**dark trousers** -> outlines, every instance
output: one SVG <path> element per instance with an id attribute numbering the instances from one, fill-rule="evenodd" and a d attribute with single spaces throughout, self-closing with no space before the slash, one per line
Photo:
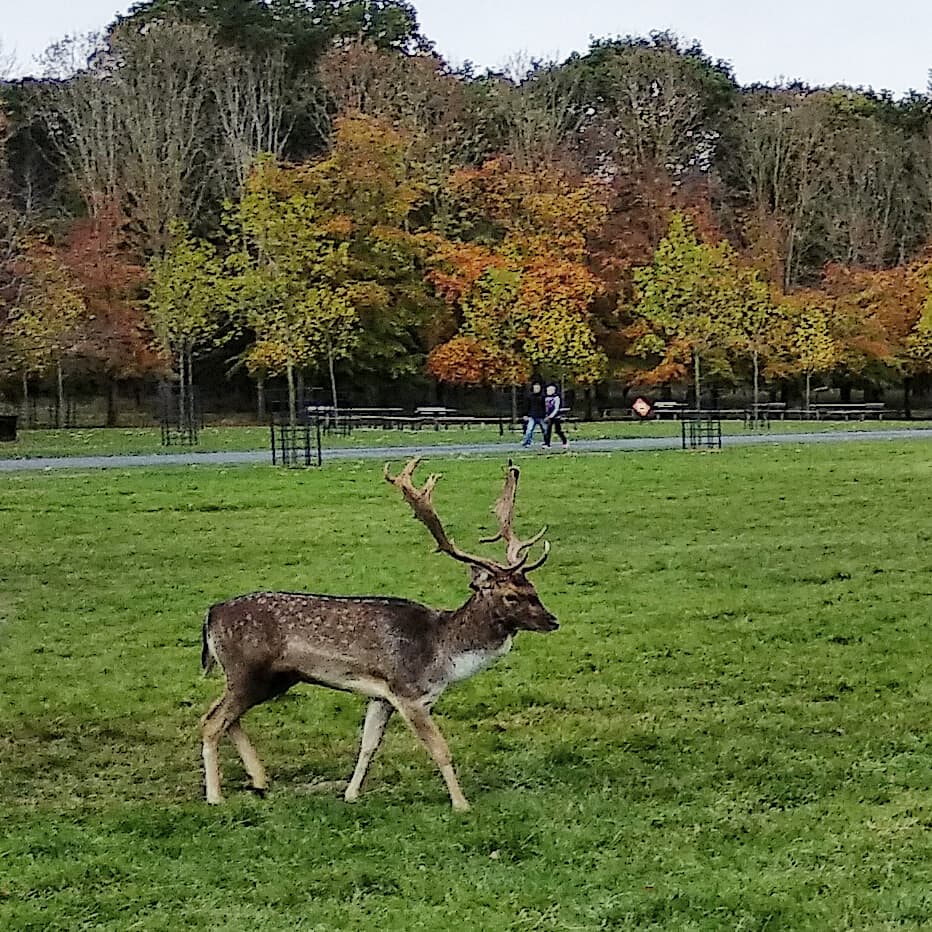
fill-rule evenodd
<path id="1" fill-rule="evenodd" d="M 544 431 L 544 446 L 550 446 L 553 430 L 560 439 L 562 444 L 566 445 L 568 441 L 562 427 L 562 423 L 560 418 L 555 418 L 545 422 Z"/>

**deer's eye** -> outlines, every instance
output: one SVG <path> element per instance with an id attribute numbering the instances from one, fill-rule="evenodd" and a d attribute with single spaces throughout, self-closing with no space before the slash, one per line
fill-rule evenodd
<path id="1" fill-rule="evenodd" d="M 505 605 L 509 607 L 513 607 L 517 605 L 519 600 L 515 594 L 509 593 L 505 593 L 502 598 Z"/>

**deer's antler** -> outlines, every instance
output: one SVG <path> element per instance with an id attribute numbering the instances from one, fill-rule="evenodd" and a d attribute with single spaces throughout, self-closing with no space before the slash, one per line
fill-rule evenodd
<path id="1" fill-rule="evenodd" d="M 410 460 L 395 478 L 390 475 L 390 464 L 386 463 L 384 471 L 385 479 L 400 489 L 405 499 L 414 511 L 415 517 L 426 526 L 436 541 L 438 551 L 446 553 L 455 559 L 468 564 L 484 568 L 492 572 L 501 571 L 504 567 L 492 560 L 461 551 L 452 540 L 448 538 L 440 520 L 435 511 L 431 499 L 432 492 L 441 475 L 431 474 L 420 489 L 413 484 L 413 474 L 420 462 L 420 458 L 416 457 Z"/>
<path id="2" fill-rule="evenodd" d="M 433 507 L 431 496 L 433 489 L 440 476 L 432 473 L 420 489 L 413 485 L 413 473 L 421 461 L 417 456 L 409 461 L 398 476 L 391 477 L 387 463 L 384 472 L 386 480 L 401 489 L 405 499 L 411 506 L 416 516 L 430 531 L 438 545 L 438 551 L 444 552 L 462 562 L 486 568 L 494 572 L 512 572 L 523 568 L 526 573 L 540 567 L 546 560 L 550 551 L 550 543 L 545 541 L 542 556 L 532 564 L 525 566 L 529 556 L 530 548 L 540 541 L 547 530 L 546 526 L 530 539 L 523 541 L 514 533 L 512 525 L 519 471 L 510 459 L 502 491 L 493 509 L 499 524 L 499 532 L 493 537 L 480 539 L 484 543 L 490 543 L 502 539 L 506 542 L 506 564 L 460 551 L 447 536 Z"/>
<path id="3" fill-rule="evenodd" d="M 480 542 L 489 543 L 502 539 L 506 544 L 506 558 L 512 568 L 522 567 L 528 559 L 530 548 L 542 539 L 547 529 L 546 525 L 535 535 L 527 540 L 521 540 L 513 530 L 514 509 L 520 469 L 509 460 L 503 489 L 493 509 L 499 524 L 499 532 L 491 538 L 483 538 Z M 549 542 L 544 541 L 544 554 L 532 564 L 524 567 L 525 572 L 538 568 L 546 561 L 550 550 Z"/>

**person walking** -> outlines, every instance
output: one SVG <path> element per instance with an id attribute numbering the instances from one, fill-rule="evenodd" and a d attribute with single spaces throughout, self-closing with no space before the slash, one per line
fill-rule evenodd
<path id="1" fill-rule="evenodd" d="M 551 445 L 551 439 L 554 429 L 561 441 L 563 451 L 568 449 L 568 441 L 562 426 L 562 421 L 560 416 L 562 405 L 562 399 L 559 393 L 558 386 L 554 383 L 547 384 L 544 402 L 545 406 L 544 421 L 544 448 L 549 449 Z"/>
<path id="2" fill-rule="evenodd" d="M 530 447 L 535 429 L 539 427 L 546 441 L 545 414 L 545 404 L 542 379 L 533 378 L 526 401 L 527 407 L 525 418 L 526 425 L 522 443 L 522 447 Z"/>

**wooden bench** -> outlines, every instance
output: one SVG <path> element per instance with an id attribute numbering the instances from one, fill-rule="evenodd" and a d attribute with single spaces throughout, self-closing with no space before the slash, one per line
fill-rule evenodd
<path id="1" fill-rule="evenodd" d="M 877 403 L 847 404 L 820 404 L 812 405 L 810 409 L 816 420 L 827 419 L 842 419 L 846 421 L 852 418 L 862 420 L 872 417 L 882 420 L 887 409 L 883 402 Z"/>

